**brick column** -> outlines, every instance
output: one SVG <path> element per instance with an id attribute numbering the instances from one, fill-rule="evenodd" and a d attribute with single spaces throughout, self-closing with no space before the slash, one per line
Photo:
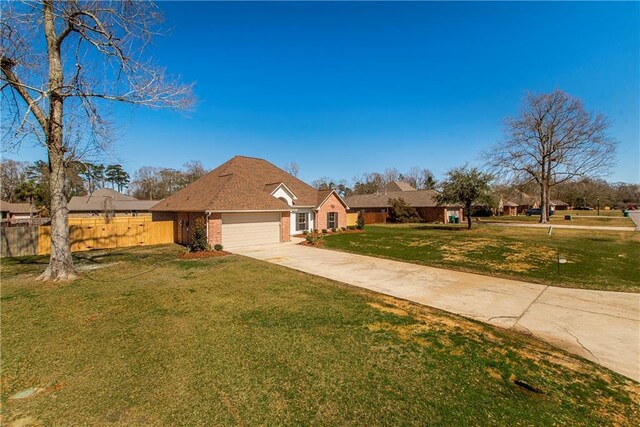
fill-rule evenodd
<path id="1" fill-rule="evenodd" d="M 280 222 L 281 226 L 281 242 L 286 242 L 291 240 L 290 231 L 290 212 L 282 212 L 281 214 L 281 218 Z"/>
<path id="2" fill-rule="evenodd" d="M 211 246 L 218 244 L 222 244 L 222 215 L 219 213 L 210 213 L 208 221 L 208 241 Z"/>

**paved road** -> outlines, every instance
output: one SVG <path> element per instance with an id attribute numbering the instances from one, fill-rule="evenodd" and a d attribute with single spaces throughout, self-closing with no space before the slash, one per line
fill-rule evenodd
<path id="1" fill-rule="evenodd" d="M 640 382 L 640 294 L 560 288 L 423 266 L 413 264 L 302 246 L 292 243 L 255 246 L 231 249 L 236 253 L 426 305 L 505 328 L 510 328 L 532 334 L 538 338 L 607 367 Z"/>
<path id="2" fill-rule="evenodd" d="M 583 230 L 606 231 L 636 231 L 640 228 L 623 226 L 595 226 L 575 225 L 553 224 L 527 223 L 501 222 L 483 221 L 480 223 L 495 226 L 519 227 L 532 228 L 547 228 L 551 227 L 559 229 L 576 229 Z"/>

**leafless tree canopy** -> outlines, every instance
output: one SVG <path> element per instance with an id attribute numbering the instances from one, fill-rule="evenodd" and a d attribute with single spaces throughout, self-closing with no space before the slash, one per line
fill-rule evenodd
<path id="1" fill-rule="evenodd" d="M 300 169 L 298 164 L 294 161 L 292 161 L 285 165 L 284 170 L 290 174 L 297 177 Z"/>
<path id="2" fill-rule="evenodd" d="M 594 177 L 606 174 L 613 166 L 616 144 L 607 134 L 609 123 L 602 114 L 593 114 L 585 110 L 581 101 L 560 90 L 556 90 L 551 93 L 539 95 L 527 95 L 519 117 L 506 119 L 505 140 L 496 145 L 486 156 L 497 172 L 497 176 L 520 182 L 532 181 L 539 185 L 541 190 L 542 222 L 546 222 L 546 212 L 549 205 L 550 189 L 554 186 L 576 178 Z"/>
<path id="3" fill-rule="evenodd" d="M 109 126 L 104 114 L 107 100 L 152 107 L 185 109 L 191 106 L 193 99 L 190 85 L 181 85 L 167 75 L 164 69 L 148 62 L 145 50 L 161 23 L 159 11 L 153 3 L 141 1 L 65 1 L 41 0 L 1 2 L 2 18 L 0 25 L 0 69 L 3 140 L 17 145 L 26 137 L 34 137 L 47 148 L 50 175 L 52 242 L 49 266 L 41 279 L 65 280 L 74 276 L 69 240 L 66 201 L 63 190 L 69 165 L 88 151 L 102 149 L 109 141 Z"/>
<path id="4" fill-rule="evenodd" d="M 2 3 L 2 11 L 0 56 L 2 87 L 2 107 L 13 114 L 2 114 L 3 140 L 16 144 L 25 137 L 34 135 L 45 145 L 46 140 L 49 100 L 52 96 L 62 98 L 65 108 L 64 120 L 66 152 L 80 155 L 108 142 L 107 103 L 102 101 L 117 101 L 159 108 L 190 108 L 193 102 L 192 85 L 183 85 L 167 75 L 164 68 L 156 66 L 146 59 L 146 48 L 154 35 L 158 34 L 162 17 L 154 3 L 137 1 L 18 1 Z M 59 81 L 53 86 L 50 76 L 51 47 L 60 51 Z M 43 31 L 47 42 L 43 43 Z"/>

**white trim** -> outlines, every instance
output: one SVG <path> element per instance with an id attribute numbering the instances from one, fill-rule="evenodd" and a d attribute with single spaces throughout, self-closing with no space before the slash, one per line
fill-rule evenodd
<path id="1" fill-rule="evenodd" d="M 293 200 L 297 200 L 297 196 L 283 183 L 282 182 L 269 194 L 272 195 L 280 188 L 283 187 L 291 196 Z"/>

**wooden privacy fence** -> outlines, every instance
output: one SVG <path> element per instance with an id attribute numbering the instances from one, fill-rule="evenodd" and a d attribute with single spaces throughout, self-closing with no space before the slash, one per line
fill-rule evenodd
<path id="1" fill-rule="evenodd" d="M 355 226 L 357 221 L 358 215 L 357 213 L 347 213 L 347 218 L 346 225 L 349 226 Z"/>
<path id="2" fill-rule="evenodd" d="M 386 223 L 387 215 L 387 213 L 363 213 L 365 224 Z"/>
<path id="3" fill-rule="evenodd" d="M 174 241 L 173 221 L 145 221 L 137 223 L 118 222 L 100 225 L 73 225 L 69 227 L 72 252 L 94 249 L 103 249 L 171 243 Z M 51 228 L 48 226 L 38 227 L 38 239 L 37 254 L 41 255 L 50 253 Z"/>
<path id="4" fill-rule="evenodd" d="M 38 237 L 38 226 L 17 226 L 15 227 L 4 227 L 0 228 L 0 257 L 12 257 L 34 255 L 36 254 Z"/>
<path id="5" fill-rule="evenodd" d="M 364 221 L 365 219 L 365 224 L 386 223 L 387 213 L 363 213 Z M 355 226 L 358 217 L 358 213 L 347 213 L 347 226 Z"/>
<path id="6" fill-rule="evenodd" d="M 174 241 L 174 226 L 173 221 L 145 221 L 134 223 L 129 223 L 123 221 L 108 224 L 96 225 L 70 225 L 69 229 L 70 233 L 71 247 L 72 252 L 94 249 L 103 249 L 173 243 Z M 16 227 L 0 229 L 1 256 L 8 257 L 50 254 L 51 226 L 40 226 L 38 227 Z"/>
<path id="7" fill-rule="evenodd" d="M 88 225 L 92 226 L 105 225 L 105 221 L 103 217 L 69 217 L 68 220 L 69 225 Z M 109 224 L 119 224 L 123 223 L 130 224 L 138 224 L 144 222 L 151 222 L 152 220 L 151 214 L 146 216 L 124 217 L 114 217 L 110 219 Z"/>

